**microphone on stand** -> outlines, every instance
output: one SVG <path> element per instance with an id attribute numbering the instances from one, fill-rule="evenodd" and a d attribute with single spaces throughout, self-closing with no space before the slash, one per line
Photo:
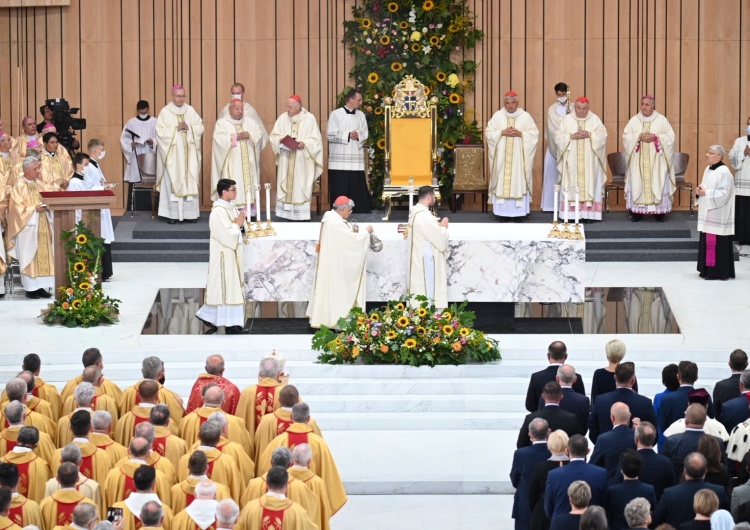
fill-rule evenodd
<path id="1" fill-rule="evenodd" d="M 140 135 L 139 135 L 127 128 L 124 130 L 134 138 L 140 138 Z"/>

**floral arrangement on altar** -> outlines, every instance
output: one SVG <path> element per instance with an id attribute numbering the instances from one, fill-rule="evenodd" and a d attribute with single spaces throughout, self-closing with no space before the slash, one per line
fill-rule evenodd
<path id="1" fill-rule="evenodd" d="M 385 170 L 384 106 L 383 98 L 391 95 L 393 89 L 406 74 L 411 74 L 424 85 L 428 96 L 438 96 L 438 128 L 439 142 L 437 171 L 442 193 L 450 193 L 453 180 L 453 148 L 458 143 L 482 143 L 482 132 L 474 118 L 474 110 L 466 109 L 465 94 L 474 90 L 473 78 L 479 63 L 465 57 L 466 51 L 473 49 L 484 36 L 482 31 L 475 28 L 467 0 L 365 0 L 352 7 L 353 19 L 344 22 L 345 29 L 343 41 L 355 59 L 355 64 L 348 73 L 363 94 L 362 110 L 367 117 L 370 143 L 370 183 L 374 198 L 380 200 Z M 343 96 L 348 88 L 339 95 L 339 104 L 343 104 Z"/>
<path id="2" fill-rule="evenodd" d="M 120 300 L 106 296 L 97 280 L 102 268 L 100 257 L 105 251 L 104 240 L 87 229 L 80 221 L 73 229 L 61 233 L 60 237 L 65 241 L 69 285 L 59 287 L 60 297 L 45 310 L 41 316 L 44 322 L 48 324 L 60 323 L 68 327 L 86 327 L 97 326 L 100 322 L 113 323 L 118 321 Z"/>
<path id="3" fill-rule="evenodd" d="M 323 326 L 313 335 L 312 348 L 321 351 L 317 359 L 323 364 L 339 364 L 359 362 L 366 364 L 400 364 L 416 366 L 455 365 L 464 364 L 468 361 L 485 362 L 501 359 L 497 341 L 472 328 L 476 313 L 466 309 L 467 302 L 450 306 L 446 311 L 440 311 L 423 296 L 410 297 L 391 302 L 385 306 L 368 314 L 358 307 L 353 308 L 348 315 L 337 322 L 338 332 Z"/>

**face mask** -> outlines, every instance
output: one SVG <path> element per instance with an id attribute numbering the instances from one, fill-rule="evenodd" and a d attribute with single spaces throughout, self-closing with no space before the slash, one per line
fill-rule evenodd
<path id="1" fill-rule="evenodd" d="M 139 117 L 144 118 L 144 119 L 148 117 L 150 115 L 147 113 L 139 113 Z"/>
<path id="2" fill-rule="evenodd" d="M 750 135 L 750 126 L 749 124 L 746 128 L 747 134 Z"/>
<path id="3" fill-rule="evenodd" d="M 100 160 L 104 159 L 105 155 L 106 155 L 106 151 L 104 150 L 102 150 L 98 158 L 98 160 Z"/>
<path id="4" fill-rule="evenodd" d="M 92 166 L 88 165 L 84 167 L 80 174 L 84 175 L 89 174 Z"/>
<path id="5" fill-rule="evenodd" d="M 567 97 L 558 97 L 557 99 L 558 101 L 561 105 L 567 103 Z"/>

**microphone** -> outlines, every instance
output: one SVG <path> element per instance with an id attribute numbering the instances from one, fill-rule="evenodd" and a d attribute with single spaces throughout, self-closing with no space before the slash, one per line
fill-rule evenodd
<path id="1" fill-rule="evenodd" d="M 134 138 L 140 138 L 140 135 L 139 135 L 127 128 L 124 130 Z"/>

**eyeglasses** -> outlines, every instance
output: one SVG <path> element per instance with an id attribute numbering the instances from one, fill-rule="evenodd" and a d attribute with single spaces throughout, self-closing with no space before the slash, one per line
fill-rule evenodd
<path id="1" fill-rule="evenodd" d="M 227 190 L 231 192 L 236 192 L 237 190 L 237 188 L 231 188 L 229 189 Z"/>

